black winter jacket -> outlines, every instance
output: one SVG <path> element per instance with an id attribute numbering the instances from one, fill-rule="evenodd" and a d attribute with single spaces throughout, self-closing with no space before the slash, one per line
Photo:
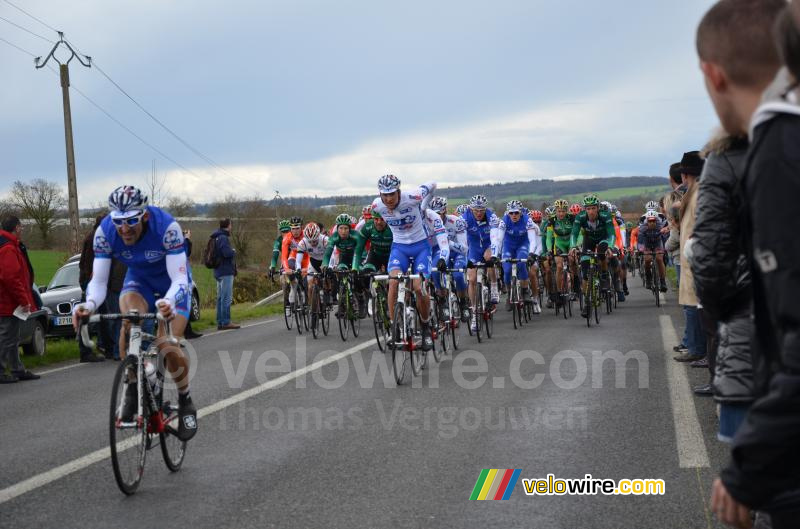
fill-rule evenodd
<path id="1" fill-rule="evenodd" d="M 740 186 L 746 159 L 747 139 L 724 136 L 713 139 L 707 148 L 708 154 L 699 186 L 696 222 L 692 237 L 690 264 L 699 301 L 712 317 L 720 322 L 713 386 L 715 399 L 719 402 L 749 402 L 753 400 L 753 371 L 750 347 L 752 290 L 749 266 L 745 253 L 742 225 L 743 204 Z"/>
<path id="2" fill-rule="evenodd" d="M 760 105 L 753 119 L 751 145 L 744 176 L 744 195 L 747 207 L 745 231 L 752 236 L 747 251 L 751 261 L 755 326 L 752 347 L 756 378 L 755 390 L 757 398 L 733 441 L 731 461 L 721 474 L 724 485 L 736 500 L 754 509 L 770 510 L 770 505 L 780 494 L 800 489 L 800 302 L 800 239 L 794 231 L 798 226 L 796 208 L 797 198 L 800 194 L 800 109 L 796 93 Z M 785 94 L 785 88 L 775 92 Z"/>

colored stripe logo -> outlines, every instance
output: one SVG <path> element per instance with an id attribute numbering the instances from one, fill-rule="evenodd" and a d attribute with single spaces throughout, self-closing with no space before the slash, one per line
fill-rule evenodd
<path id="1" fill-rule="evenodd" d="M 509 500 L 521 473 L 521 469 L 482 469 L 479 477 L 473 489 L 470 500 Z"/>

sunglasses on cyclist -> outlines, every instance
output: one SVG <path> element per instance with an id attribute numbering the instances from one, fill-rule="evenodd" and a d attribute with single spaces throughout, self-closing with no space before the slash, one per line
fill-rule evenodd
<path id="1" fill-rule="evenodd" d="M 135 226 L 143 219 L 143 214 L 141 214 L 136 216 L 127 218 L 112 218 L 112 221 L 116 227 L 121 227 L 124 225 L 131 227 Z"/>
<path id="2" fill-rule="evenodd" d="M 511 211 L 510 210 L 509 215 L 520 215 L 521 213 L 521 211 Z"/>

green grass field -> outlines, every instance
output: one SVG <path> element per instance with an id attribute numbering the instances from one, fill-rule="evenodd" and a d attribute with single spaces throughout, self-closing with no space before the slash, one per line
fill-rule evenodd
<path id="1" fill-rule="evenodd" d="M 29 250 L 28 254 L 34 269 L 35 281 L 38 286 L 46 286 L 60 266 L 64 264 L 70 255 L 62 252 L 49 250 Z"/>

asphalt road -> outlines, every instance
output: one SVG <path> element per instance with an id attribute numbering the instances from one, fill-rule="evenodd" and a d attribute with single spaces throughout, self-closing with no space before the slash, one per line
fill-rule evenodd
<path id="1" fill-rule="evenodd" d="M 189 527 L 193 529 L 229 527 L 458 527 L 495 526 L 560 528 L 589 527 L 705 528 L 718 526 L 708 510 L 709 486 L 727 457 L 725 447 L 715 439 L 717 424 L 713 400 L 691 396 L 688 386 L 705 382 L 708 373 L 672 361 L 671 341 L 684 324 L 673 291 L 659 309 L 636 278 L 629 300 L 591 329 L 577 316 L 567 321 L 547 310 L 523 330 L 513 330 L 509 313 L 498 312 L 494 338 L 481 344 L 464 332 L 460 351 L 428 369 L 412 386 L 395 387 L 389 357 L 375 351 L 371 326 L 363 325 L 361 338 L 342 342 L 337 333 L 318 341 L 286 331 L 282 319 L 263 320 L 238 331 L 215 333 L 191 342 L 198 356 L 191 390 L 202 415 L 199 434 L 191 441 L 182 471 L 171 475 L 156 449 L 149 452 L 143 483 L 135 495 L 127 498 L 117 489 L 108 457 L 107 417 L 114 362 L 45 370 L 41 380 L 0 387 L 0 527 Z M 586 474 L 603 479 L 643 478 L 664 479 L 665 495 L 527 496 L 520 478 L 509 501 L 468 501 L 483 468 L 521 469 L 521 478 L 583 478 Z M 629 356 L 627 362 L 615 363 L 613 350 Z"/>

